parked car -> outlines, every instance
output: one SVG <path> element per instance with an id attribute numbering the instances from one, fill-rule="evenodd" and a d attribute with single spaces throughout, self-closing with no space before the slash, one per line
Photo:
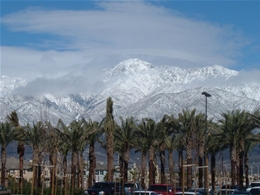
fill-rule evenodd
<path id="1" fill-rule="evenodd" d="M 231 185 L 227 184 L 229 185 L 224 185 L 223 184 L 222 189 L 236 189 L 239 190 L 237 191 L 244 190 L 243 187 L 242 187 L 238 185 Z"/>
<path id="2" fill-rule="evenodd" d="M 154 191 L 159 194 L 166 195 L 174 195 L 175 192 L 173 188 L 170 184 L 153 184 L 146 190 L 150 191 Z"/>
<path id="3" fill-rule="evenodd" d="M 142 190 L 140 183 L 128 182 L 126 183 L 124 183 L 125 195 L 130 195 L 133 193 L 131 192 L 138 191 Z"/>
<path id="4" fill-rule="evenodd" d="M 196 192 L 198 192 L 202 195 L 207 195 L 207 190 L 203 188 L 196 188 Z M 209 195 L 214 195 L 214 192 L 211 188 L 209 191 Z M 188 192 L 195 192 L 195 189 L 190 189 L 188 190 L 186 191 Z"/>
<path id="5" fill-rule="evenodd" d="M 256 187 L 260 186 L 260 181 L 256 181 L 252 182 L 248 188 L 246 190 L 248 193 L 250 191 L 252 187 Z"/>
<path id="6" fill-rule="evenodd" d="M 12 195 L 12 193 L 10 189 L 6 189 L 3 185 L 0 185 L 0 195 Z"/>
<path id="7" fill-rule="evenodd" d="M 217 195 L 223 195 L 234 194 L 235 192 L 239 192 L 239 190 L 235 189 L 222 189 L 218 191 Z"/>
<path id="8" fill-rule="evenodd" d="M 159 194 L 153 191 L 149 191 L 142 190 L 138 191 L 135 191 L 131 194 L 134 195 L 159 195 Z"/>
<path id="9" fill-rule="evenodd" d="M 96 182 L 94 185 L 87 190 L 85 190 L 85 195 L 117 195 L 121 194 L 122 188 L 120 184 L 121 183 L 109 182 Z"/>
<path id="10" fill-rule="evenodd" d="M 252 187 L 249 192 L 249 195 L 260 195 L 260 186 L 254 186 L 256 187 Z"/>
<path id="11" fill-rule="evenodd" d="M 195 193 L 195 192 L 184 191 L 184 194 L 181 192 L 176 192 L 174 195 L 202 195 L 198 192 Z"/>

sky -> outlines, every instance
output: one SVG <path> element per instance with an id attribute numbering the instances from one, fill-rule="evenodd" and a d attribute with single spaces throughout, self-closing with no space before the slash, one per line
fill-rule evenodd
<path id="1" fill-rule="evenodd" d="M 52 1 L 48 0 L 42 1 L 23 1 L 1 0 L 1 65 L 0 74 L 12 77 L 28 78 L 36 80 L 38 84 L 45 79 L 67 79 L 72 77 L 76 79 L 82 76 L 86 77 L 93 81 L 100 70 L 114 66 L 124 60 L 135 58 L 150 62 L 156 65 L 164 65 L 177 66 L 181 68 L 195 68 L 218 65 L 234 70 L 247 72 L 249 77 L 251 72 L 255 74 L 260 68 L 260 0 L 250 1 L 209 1 L 194 1 L 156 0 L 150 1 L 146 0 L 122 1 L 113 0 L 99 1 L 84 0 L 78 1 Z"/>

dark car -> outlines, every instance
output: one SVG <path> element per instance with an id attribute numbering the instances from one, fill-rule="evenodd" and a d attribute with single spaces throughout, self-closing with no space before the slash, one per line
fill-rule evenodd
<path id="1" fill-rule="evenodd" d="M 250 191 L 249 190 L 249 195 L 259 195 L 260 193 L 260 186 L 256 187 L 252 187 Z"/>
<path id="2" fill-rule="evenodd" d="M 130 195 L 133 193 L 131 192 L 138 191 L 142 190 L 140 183 L 128 182 L 126 183 L 124 183 L 125 195 Z"/>
<path id="3" fill-rule="evenodd" d="M 222 189 L 236 189 L 240 191 L 245 189 L 244 188 L 238 185 L 224 185 L 223 184 Z"/>
<path id="4" fill-rule="evenodd" d="M 196 192 L 198 192 L 202 195 L 207 195 L 207 190 L 203 188 L 196 188 Z M 214 191 L 213 190 L 209 190 L 209 195 L 214 195 Z M 188 189 L 187 192 L 195 192 L 195 189 Z"/>
<path id="5" fill-rule="evenodd" d="M 117 195 L 121 194 L 122 188 L 120 184 L 119 183 L 111 182 L 96 182 L 94 185 L 87 190 L 85 190 L 85 195 Z"/>

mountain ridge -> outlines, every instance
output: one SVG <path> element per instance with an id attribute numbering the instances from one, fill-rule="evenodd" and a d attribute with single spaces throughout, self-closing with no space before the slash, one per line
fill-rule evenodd
<path id="1" fill-rule="evenodd" d="M 205 90 L 213 96 L 208 101 L 208 108 L 209 116 L 218 120 L 222 112 L 235 109 L 244 109 L 252 112 L 260 107 L 260 84 L 252 82 L 240 84 L 236 83 L 239 78 L 239 72 L 216 65 L 200 68 L 184 69 L 174 66 L 157 66 L 139 59 L 128 59 L 111 68 L 102 70 L 101 69 L 99 77 L 103 80 L 103 85 L 98 93 L 93 94 L 83 93 L 62 95 L 58 95 L 47 93 L 39 95 L 25 95 L 13 94 L 17 88 L 26 86 L 30 81 L 19 78 L 9 78 L 6 76 L 1 76 L 0 85 L 1 85 L 0 108 L 1 108 L 0 121 L 6 120 L 6 115 L 16 110 L 21 118 L 21 122 L 35 122 L 39 120 L 49 120 L 55 124 L 59 118 L 68 123 L 75 119 L 80 117 L 89 118 L 93 120 L 100 120 L 105 116 L 106 100 L 108 97 L 112 97 L 114 104 L 114 112 L 115 118 L 133 116 L 138 119 L 146 117 L 154 119 L 158 121 L 164 114 L 178 114 L 184 109 L 191 109 L 196 108 L 198 112 L 204 112 L 205 108 L 205 97 L 200 94 Z"/>

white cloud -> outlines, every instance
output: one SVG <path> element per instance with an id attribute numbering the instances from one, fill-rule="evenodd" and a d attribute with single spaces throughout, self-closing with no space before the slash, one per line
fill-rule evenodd
<path id="1" fill-rule="evenodd" d="M 46 40 L 42 42 L 44 48 L 46 43 L 54 48 L 81 51 L 95 55 L 113 53 L 158 56 L 184 60 L 194 64 L 203 66 L 213 64 L 220 64 L 224 66 L 234 65 L 234 59 L 239 53 L 241 47 L 248 42 L 241 32 L 236 32 L 229 26 L 222 26 L 209 23 L 188 18 L 167 9 L 160 7 L 159 8 L 147 3 L 141 2 L 117 2 L 111 2 L 100 3 L 101 10 L 83 10 L 79 11 L 67 10 L 52 10 L 40 8 L 28 8 L 17 13 L 13 13 L 2 17 L 2 23 L 14 31 L 38 34 L 45 34 L 58 36 L 62 40 L 56 41 Z M 28 40 L 28 43 L 35 45 Z"/>
<path id="2" fill-rule="evenodd" d="M 151 4 L 139 1 L 133 2 L 124 2 L 111 1 L 99 3 L 100 9 L 96 10 L 52 10 L 39 7 L 32 7 L 19 12 L 6 15 L 1 18 L 1 23 L 14 32 L 22 32 L 25 37 L 33 34 L 41 35 L 41 39 L 36 42 L 28 38 L 27 46 L 13 47 L 1 46 L 1 74 L 18 77 L 25 77 L 36 80 L 26 87 L 18 90 L 25 92 L 38 93 L 39 88 L 45 92 L 49 91 L 54 92 L 57 88 L 61 94 L 66 92 L 60 89 L 61 84 L 67 84 L 66 91 L 76 91 L 74 83 L 78 84 L 78 88 L 86 89 L 86 82 L 90 82 L 92 86 L 88 91 L 94 91 L 101 86 L 97 75 L 101 69 L 115 65 L 121 61 L 130 58 L 138 58 L 160 65 L 171 65 L 183 67 L 202 67 L 217 64 L 227 67 L 235 66 L 237 56 L 241 55 L 240 49 L 249 42 L 242 32 L 235 31 L 231 26 L 210 23 L 189 18 L 174 11 L 161 7 L 156 7 Z"/>

